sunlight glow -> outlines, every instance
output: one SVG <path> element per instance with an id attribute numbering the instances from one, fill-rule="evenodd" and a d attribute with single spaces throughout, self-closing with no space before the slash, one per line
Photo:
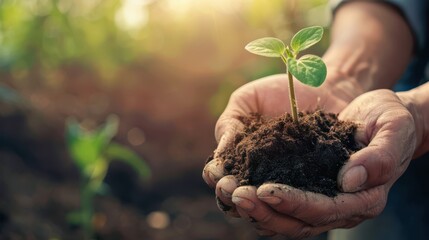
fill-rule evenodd
<path id="1" fill-rule="evenodd" d="M 125 30 L 133 31 L 138 30 L 145 26 L 148 21 L 149 15 L 148 11 L 146 7 L 152 0 L 123 0 L 122 6 L 118 10 L 116 13 L 115 20 L 118 27 Z"/>
<path id="2" fill-rule="evenodd" d="M 246 3 L 248 1 L 242 1 L 220 0 L 164 0 L 165 4 L 168 11 L 178 15 L 186 14 L 190 11 L 200 10 L 201 11 L 207 10 L 220 12 L 228 14 L 238 11 L 240 6 Z"/>

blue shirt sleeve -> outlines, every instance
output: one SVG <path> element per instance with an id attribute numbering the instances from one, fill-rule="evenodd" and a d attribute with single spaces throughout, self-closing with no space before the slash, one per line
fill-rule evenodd
<path id="1" fill-rule="evenodd" d="M 389 3 L 399 8 L 408 22 L 415 36 L 416 41 L 418 46 L 416 47 L 421 50 L 425 49 L 427 41 L 427 27 L 428 29 L 427 23 L 428 5 L 427 0 L 377 0 L 381 2 Z M 331 4 L 334 10 L 341 4 L 349 0 L 331 0 Z"/>

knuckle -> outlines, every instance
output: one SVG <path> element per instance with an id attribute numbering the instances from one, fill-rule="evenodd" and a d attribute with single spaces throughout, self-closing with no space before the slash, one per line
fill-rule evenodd
<path id="1" fill-rule="evenodd" d="M 308 208 L 308 204 L 309 200 L 308 196 L 306 192 L 304 192 L 304 195 L 296 196 L 293 199 L 289 204 L 287 211 L 291 216 L 296 217 L 300 216 L 303 212 L 306 212 Z"/>
<path id="2" fill-rule="evenodd" d="M 402 113 L 398 114 L 398 118 L 402 121 L 406 123 L 414 122 L 414 119 L 412 115 L 409 111 L 402 111 L 400 112 Z"/>
<path id="3" fill-rule="evenodd" d="M 384 191 L 382 187 L 380 187 L 376 189 L 371 193 L 367 193 L 361 196 L 362 201 L 366 203 L 366 210 L 356 216 L 363 218 L 361 219 L 366 219 L 373 218 L 379 215 L 383 210 L 386 204 L 387 200 L 387 193 L 385 192 Z"/>
<path id="4" fill-rule="evenodd" d="M 388 182 L 392 178 L 396 171 L 396 160 L 398 157 L 396 156 L 390 151 L 380 148 L 379 151 L 377 171 L 374 177 L 377 183 L 384 183 Z"/>
<path id="5" fill-rule="evenodd" d="M 323 226 L 328 225 L 335 223 L 339 221 L 340 217 L 338 213 L 337 213 L 330 215 L 326 216 L 322 216 L 316 219 L 315 220 L 311 225 L 315 227 Z"/>
<path id="6" fill-rule="evenodd" d="M 372 208 L 368 210 L 367 215 L 368 218 L 374 218 L 381 214 L 382 211 L 384 210 L 386 202 L 385 201 L 381 201 L 378 203 Z"/>
<path id="7" fill-rule="evenodd" d="M 272 214 L 266 213 L 266 214 L 260 217 L 258 222 L 263 223 L 269 223 L 272 219 L 273 215 L 272 217 Z"/>

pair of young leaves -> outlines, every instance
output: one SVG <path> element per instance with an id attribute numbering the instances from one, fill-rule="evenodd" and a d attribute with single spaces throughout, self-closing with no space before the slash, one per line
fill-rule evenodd
<path id="1" fill-rule="evenodd" d="M 303 83 L 315 87 L 320 86 L 325 80 L 327 72 L 326 66 L 320 57 L 313 55 L 305 55 L 298 59 L 297 56 L 299 52 L 308 48 L 320 41 L 323 36 L 323 28 L 319 26 L 314 26 L 312 27 L 304 28 L 295 34 L 291 40 L 290 47 L 285 45 L 280 39 L 269 37 L 258 39 L 249 43 L 245 48 L 248 51 L 255 54 L 268 57 L 280 57 L 286 65 L 289 72 L 297 79 Z"/>

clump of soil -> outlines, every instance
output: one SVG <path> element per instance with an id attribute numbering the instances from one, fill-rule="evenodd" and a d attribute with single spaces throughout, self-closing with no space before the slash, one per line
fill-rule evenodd
<path id="1" fill-rule="evenodd" d="M 257 114 L 253 114 L 240 120 L 246 125 L 243 130 L 237 134 L 234 140 L 220 156 L 224 159 L 224 170 L 226 175 L 235 175 L 242 185 L 250 185 L 259 186 L 266 182 L 283 183 L 303 190 L 324 194 L 328 196 L 334 196 L 338 194 L 337 179 L 338 172 L 348 159 L 351 154 L 360 149 L 359 144 L 355 141 L 354 134 L 357 127 L 355 123 L 338 120 L 337 115 L 318 111 L 311 113 L 300 113 L 300 120 L 297 126 L 289 113 L 273 119 L 269 119 Z"/>

